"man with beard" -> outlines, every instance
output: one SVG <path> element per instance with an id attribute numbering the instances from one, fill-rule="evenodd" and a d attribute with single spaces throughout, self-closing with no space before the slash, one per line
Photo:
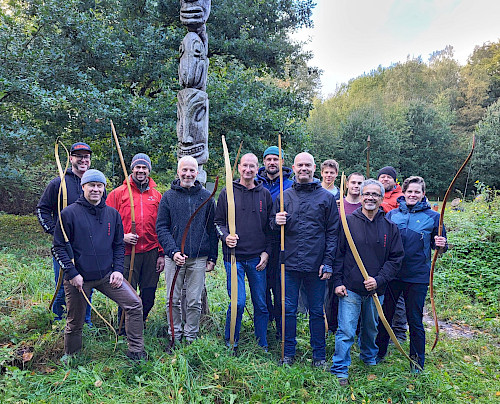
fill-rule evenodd
<path id="1" fill-rule="evenodd" d="M 72 145 L 70 149 L 70 166 L 65 173 L 65 177 L 67 196 L 67 202 L 68 206 L 76 201 L 83 193 L 81 185 L 81 176 L 90 168 L 92 151 L 88 144 L 81 142 L 77 142 Z M 58 208 L 59 190 L 61 182 L 61 177 L 56 177 L 49 183 L 41 197 L 36 209 L 38 219 L 45 232 L 53 236 L 58 216 Z M 58 292 L 52 308 L 56 321 L 62 320 L 64 312 L 63 306 L 66 306 L 64 291 L 62 286 Z M 59 278 L 60 267 L 56 259 L 53 257 L 53 267 L 56 286 Z M 91 308 L 87 304 L 85 319 L 85 323 L 92 327 L 91 318 Z M 63 208 L 62 203 L 62 191 L 61 194 L 61 209 Z M 91 292 L 89 298 L 91 300 Z"/>

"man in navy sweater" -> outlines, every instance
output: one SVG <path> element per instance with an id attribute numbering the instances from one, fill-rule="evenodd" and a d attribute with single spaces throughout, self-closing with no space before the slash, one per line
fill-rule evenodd
<path id="1" fill-rule="evenodd" d="M 143 320 L 142 303 L 138 295 L 128 282 L 123 279 L 124 246 L 123 237 L 123 227 L 120 215 L 114 208 L 107 206 L 103 197 L 106 181 L 104 176 L 99 170 L 86 170 L 81 179 L 83 196 L 61 212 L 62 224 L 68 239 L 67 244 L 58 220 L 54 231 L 53 253 L 65 274 L 64 285 L 67 307 L 67 319 L 64 342 L 66 355 L 73 355 L 82 348 L 82 327 L 84 322 L 86 302 L 84 294 L 88 296 L 91 289 L 95 288 L 119 304 L 125 312 L 125 325 L 129 346 L 127 356 L 134 360 L 145 358 L 143 335 Z"/>

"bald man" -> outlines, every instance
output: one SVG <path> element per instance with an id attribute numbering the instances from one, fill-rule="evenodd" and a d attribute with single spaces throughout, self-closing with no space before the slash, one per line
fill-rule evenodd
<path id="1" fill-rule="evenodd" d="M 270 220 L 271 227 L 277 230 L 281 225 L 285 225 L 285 250 L 283 259 L 285 264 L 285 340 L 283 364 L 290 365 L 294 362 L 296 342 L 296 319 L 299 289 L 302 282 L 303 283 L 309 307 L 310 344 L 312 348 L 313 366 L 326 370 L 325 331 L 323 308 L 326 282 L 331 276 L 337 245 L 339 217 L 334 195 L 322 187 L 321 182 L 313 177 L 316 167 L 313 156 L 308 153 L 300 153 L 295 158 L 292 168 L 295 174 L 293 186 L 284 192 L 284 212 L 280 213 L 280 203 L 279 196 L 275 201 Z"/>
<path id="2" fill-rule="evenodd" d="M 236 227 L 236 234 L 233 236 L 229 234 L 227 197 L 226 188 L 222 190 L 219 196 L 216 210 L 215 221 L 217 231 L 223 245 L 224 263 L 227 275 L 227 286 L 229 297 L 231 297 L 231 266 L 230 261 L 231 251 L 234 247 L 237 263 L 238 292 L 237 305 L 237 316 L 235 334 L 234 354 L 236 354 L 238 344 L 240 327 L 246 299 L 245 288 L 245 273 L 249 284 L 254 311 L 254 330 L 258 345 L 266 352 L 268 344 L 266 335 L 269 316 L 266 301 L 266 267 L 272 248 L 271 232 L 269 228 L 269 218 L 272 208 L 272 198 L 270 192 L 262 186 L 262 182 L 254 180 L 259 166 L 257 157 L 251 153 L 243 155 L 238 166 L 239 180 L 233 181 Z M 227 312 L 225 332 L 225 339 L 228 346 L 230 338 L 230 317 L 231 309 L 230 304 Z"/>

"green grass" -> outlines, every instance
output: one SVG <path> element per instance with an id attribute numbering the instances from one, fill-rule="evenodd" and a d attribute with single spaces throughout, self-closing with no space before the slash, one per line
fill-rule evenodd
<path id="1" fill-rule="evenodd" d="M 407 361 L 393 349 L 386 361 L 376 367 L 367 367 L 359 360 L 355 350 L 350 372 L 351 386 L 341 389 L 334 376 L 311 367 L 311 354 L 306 319 L 300 317 L 298 325 L 298 361 L 291 367 L 279 367 L 280 346 L 270 328 L 270 354 L 262 353 L 254 341 L 252 324 L 248 314 L 244 313 L 239 357 L 232 357 L 224 345 L 222 336 L 228 299 L 225 287 L 225 273 L 219 261 L 216 272 L 207 276 L 207 286 L 211 313 L 203 319 L 200 338 L 193 345 L 177 347 L 174 355 L 166 355 L 165 283 L 162 276 L 155 306 L 150 316 L 145 333 L 146 348 L 150 356 L 149 362 L 132 363 L 125 358 L 126 344 L 122 338 L 113 353 L 114 336 L 99 318 L 93 317 L 95 329 L 84 329 L 84 348 L 69 367 L 58 362 L 63 353 L 62 325 L 50 323 L 52 315 L 46 310 L 53 291 L 52 268 L 49 250 L 50 240 L 42 231 L 35 218 L 0 215 L 0 349 L 0 402 L 75 403 L 156 403 L 173 402 L 242 403 L 246 402 L 307 403 L 327 402 L 332 403 L 460 403 L 467 402 L 490 403 L 498 399 L 496 395 L 500 388 L 499 362 L 498 307 L 492 307 L 491 298 L 480 300 L 474 290 L 468 292 L 467 285 L 448 285 L 455 267 L 443 260 L 438 261 L 441 276 L 436 284 L 438 312 L 443 319 L 452 318 L 482 329 L 475 339 L 452 339 L 444 335 L 434 352 L 428 352 L 425 373 L 416 378 L 410 374 Z M 109 321 L 116 318 L 116 305 L 97 292 L 93 301 Z M 446 221 L 451 223 L 450 240 L 464 228 L 458 224 L 465 219 L 447 213 Z M 332 357 L 335 340 L 330 336 L 327 341 L 327 356 Z M 470 212 L 467 217 L 467 224 L 481 213 Z M 468 229 L 470 237 L 477 233 L 477 225 Z M 487 290 L 486 296 L 493 296 L 497 290 Z M 428 340 L 431 344 L 434 334 L 429 330 Z M 493 247 L 498 240 L 488 241 Z M 456 255 L 453 262 L 464 257 Z"/>

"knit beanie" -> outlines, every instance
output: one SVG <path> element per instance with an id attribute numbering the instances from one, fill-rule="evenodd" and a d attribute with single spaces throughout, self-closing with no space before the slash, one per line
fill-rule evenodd
<path id="1" fill-rule="evenodd" d="M 268 155 L 274 155 L 279 156 L 279 148 L 276 146 L 270 146 L 264 151 L 263 158 L 264 158 Z M 283 149 L 282 151 L 282 159 L 283 157 Z"/>
<path id="2" fill-rule="evenodd" d="M 391 166 L 386 166 L 379 170 L 377 178 L 381 178 L 379 177 L 384 174 L 391 176 L 395 182 L 397 178 L 397 174 L 395 169 Z"/>
<path id="3" fill-rule="evenodd" d="M 93 169 L 86 170 L 81 179 L 81 185 L 83 185 L 89 182 L 100 182 L 106 185 L 106 179 L 104 175 L 101 171 L 94 169 Z"/>
<path id="4" fill-rule="evenodd" d="M 149 156 L 144 153 L 137 153 L 132 159 L 131 165 L 131 169 L 133 169 L 136 165 L 140 164 L 141 165 L 146 165 L 151 172 L 152 168 L 151 161 L 149 157 Z"/>

